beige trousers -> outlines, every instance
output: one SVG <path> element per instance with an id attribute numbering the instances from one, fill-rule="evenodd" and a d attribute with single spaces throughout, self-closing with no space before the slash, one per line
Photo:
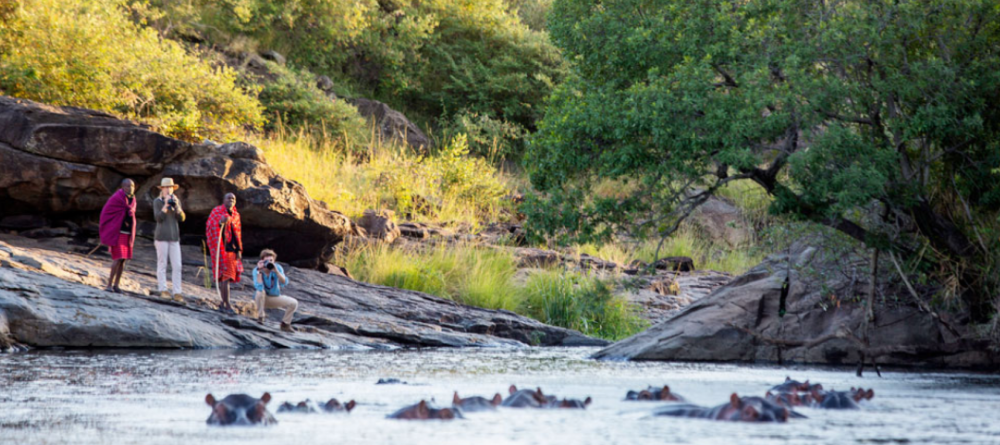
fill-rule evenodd
<path id="1" fill-rule="evenodd" d="M 265 291 L 257 291 L 255 295 L 255 301 L 258 311 L 258 317 L 262 318 L 265 317 L 265 309 L 284 309 L 285 312 L 281 322 L 289 325 L 298 306 L 297 300 L 287 296 L 266 296 Z"/>

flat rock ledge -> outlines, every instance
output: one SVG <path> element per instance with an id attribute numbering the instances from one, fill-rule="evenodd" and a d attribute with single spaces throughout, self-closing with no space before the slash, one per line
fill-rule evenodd
<path id="1" fill-rule="evenodd" d="M 742 362 L 792 364 L 847 365 L 856 366 L 860 363 L 910 367 L 997 370 L 1000 357 L 989 349 L 988 342 L 976 333 L 975 327 L 964 325 L 946 313 L 939 313 L 941 321 L 918 309 L 904 289 L 897 298 L 876 299 L 875 320 L 869 325 L 869 343 L 864 345 L 862 324 L 867 283 L 850 273 L 854 259 L 833 255 L 804 243 L 797 243 L 786 253 L 773 255 L 754 268 L 693 303 L 672 317 L 639 334 L 616 343 L 596 353 L 593 358 L 613 360 Z M 790 277 L 785 316 L 779 316 L 780 295 L 786 276 Z"/>
<path id="2" fill-rule="evenodd" d="M 387 349 L 403 347 L 523 347 L 528 345 L 551 346 L 603 346 L 609 343 L 571 330 L 550 326 L 510 312 L 474 308 L 425 294 L 359 282 L 341 276 L 286 266 L 291 284 L 285 293 L 299 300 L 300 305 L 292 324 L 300 330 L 290 334 L 277 329 L 281 311 L 269 311 L 269 320 L 262 325 L 243 315 L 252 315 L 252 287 L 235 285 L 232 301 L 242 315 L 231 316 L 218 313 L 216 291 L 202 286 L 201 249 L 182 245 L 184 261 L 184 305 L 156 296 L 155 253 L 151 240 L 137 239 L 135 259 L 131 262 L 122 282 L 124 295 L 102 291 L 110 260 L 104 247 L 87 256 L 93 245 L 63 237 L 38 240 L 0 233 L 0 349 L 11 351 L 25 347 L 44 348 L 212 348 Z M 250 266 L 242 282 L 249 283 Z"/>

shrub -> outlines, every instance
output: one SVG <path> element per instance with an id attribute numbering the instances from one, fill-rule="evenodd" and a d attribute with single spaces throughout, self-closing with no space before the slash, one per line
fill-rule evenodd
<path id="1" fill-rule="evenodd" d="M 319 134 L 335 138 L 336 145 L 344 147 L 362 146 L 367 134 L 366 120 L 359 115 L 356 108 L 343 100 L 332 100 L 316 86 L 316 76 L 304 69 L 296 70 L 268 61 L 267 68 L 275 76 L 274 80 L 263 83 L 259 96 L 259 100 L 265 108 L 269 121 L 265 128 L 275 130 L 284 125 L 295 130 L 308 129 L 320 132 Z"/>
<path id="2" fill-rule="evenodd" d="M 527 133 L 523 127 L 515 123 L 491 117 L 486 114 L 464 111 L 455 115 L 451 120 L 446 123 L 444 133 L 446 137 L 452 135 L 463 134 L 467 135 L 470 153 L 485 158 L 492 164 L 508 159 L 516 159 L 523 153 L 525 140 Z"/>
<path id="3" fill-rule="evenodd" d="M 531 276 L 525 285 L 527 296 L 523 312 L 545 323 L 575 329 L 587 334 L 615 340 L 621 339 L 637 333 L 647 326 L 647 322 L 636 315 L 636 309 L 622 298 L 614 295 L 612 283 L 604 280 L 572 274 L 552 272 L 543 272 Z"/>
<path id="4" fill-rule="evenodd" d="M 70 105 L 97 109 L 148 122 L 162 133 L 191 140 L 207 136 L 222 137 L 233 134 L 244 126 L 257 127 L 262 123 L 261 107 L 255 99 L 236 85 L 237 73 L 224 67 L 214 67 L 186 51 L 175 42 L 161 39 L 155 31 L 130 20 L 127 0 L 24 0 L 12 17 L 0 23 L 0 90 L 6 94 L 58 105 Z"/>

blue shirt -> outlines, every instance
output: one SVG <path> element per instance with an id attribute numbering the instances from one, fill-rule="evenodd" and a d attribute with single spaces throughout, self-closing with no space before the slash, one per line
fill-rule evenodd
<path id="1" fill-rule="evenodd" d="M 280 270 L 281 275 L 285 275 L 286 279 L 285 285 L 288 285 L 287 275 L 284 274 L 283 268 L 278 264 L 274 262 L 275 270 L 273 271 L 268 271 L 266 269 L 258 274 L 258 268 L 256 266 L 253 271 L 254 281 L 254 286 L 257 291 L 265 291 L 266 295 L 271 296 L 281 296 L 281 285 L 278 273 Z"/>

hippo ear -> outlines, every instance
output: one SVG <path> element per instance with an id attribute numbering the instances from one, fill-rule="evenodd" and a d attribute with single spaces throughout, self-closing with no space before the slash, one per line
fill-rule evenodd
<path id="1" fill-rule="evenodd" d="M 733 393 L 731 396 L 730 401 L 732 407 L 735 408 L 739 408 L 741 404 L 740 399 L 737 393 Z"/>
<path id="2" fill-rule="evenodd" d="M 493 406 L 499 406 L 502 402 L 502 397 L 500 393 L 496 393 L 491 402 Z"/>
<path id="3" fill-rule="evenodd" d="M 216 404 L 216 400 L 213 395 L 209 393 L 209 394 L 206 395 L 205 400 L 208 405 L 214 407 Z"/>
<path id="4" fill-rule="evenodd" d="M 461 399 L 458 394 L 457 391 L 455 391 L 453 397 L 453 403 L 454 405 L 458 405 L 461 404 Z"/>
<path id="5" fill-rule="evenodd" d="M 350 412 L 356 405 L 356 402 L 353 400 L 351 400 L 344 406 L 346 411 Z"/>
<path id="6" fill-rule="evenodd" d="M 427 418 L 429 413 L 429 408 L 428 410 L 427 404 L 425 400 L 421 400 L 418 404 L 417 407 L 417 411 L 420 415 L 419 418 Z"/>
<path id="7" fill-rule="evenodd" d="M 791 381 L 790 376 L 786 376 L 786 378 L 785 382 L 787 382 Z"/>
<path id="8" fill-rule="evenodd" d="M 269 403 L 270 399 L 271 401 L 271 394 L 270 396 L 269 392 L 265 392 L 262 396 L 260 400 L 265 404 Z"/>
<path id="9" fill-rule="evenodd" d="M 516 392 L 517 391 L 517 387 L 515 385 L 511 385 L 509 388 L 509 393 L 512 394 Z"/>
<path id="10" fill-rule="evenodd" d="M 870 388 L 865 393 L 865 398 L 869 400 L 871 400 L 874 396 L 875 395 L 874 390 Z"/>
<path id="11" fill-rule="evenodd" d="M 592 403 L 592 398 L 588 396 L 584 401 L 584 406 L 587 406 Z"/>
<path id="12" fill-rule="evenodd" d="M 540 387 L 537 387 L 536 390 L 537 394 L 544 397 L 544 395 Z"/>
<path id="13" fill-rule="evenodd" d="M 665 385 L 664 385 L 663 389 L 660 392 L 660 400 L 669 400 L 670 398 L 670 391 L 669 386 Z"/>

